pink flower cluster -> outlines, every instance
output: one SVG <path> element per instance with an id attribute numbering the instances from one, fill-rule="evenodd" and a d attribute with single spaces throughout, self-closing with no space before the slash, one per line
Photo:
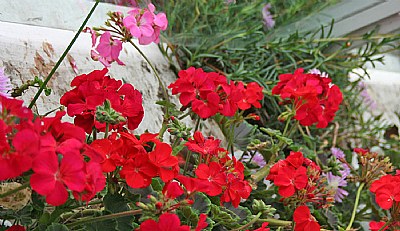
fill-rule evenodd
<path id="1" fill-rule="evenodd" d="M 160 30 L 166 30 L 168 25 L 168 21 L 165 13 L 161 13 L 155 14 L 155 7 L 153 4 L 149 4 L 147 9 L 142 9 L 134 7 L 133 10 L 128 12 L 129 16 L 125 17 L 123 20 L 124 25 L 129 31 L 133 37 L 138 38 L 139 44 L 144 45 L 150 44 L 150 42 L 159 43 Z"/>

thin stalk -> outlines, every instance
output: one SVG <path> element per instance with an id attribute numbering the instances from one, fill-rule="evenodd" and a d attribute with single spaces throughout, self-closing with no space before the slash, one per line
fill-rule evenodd
<path id="1" fill-rule="evenodd" d="M 185 175 L 185 174 L 187 170 L 191 155 L 192 154 L 191 151 L 188 151 L 186 155 L 186 157 L 185 162 L 183 175 Z"/>
<path id="2" fill-rule="evenodd" d="M 258 219 L 257 223 L 258 222 L 268 222 L 270 226 L 282 226 L 284 227 L 293 225 L 291 221 L 280 220 L 272 218 L 268 218 L 266 219 Z"/>
<path id="3" fill-rule="evenodd" d="M 104 139 L 107 139 L 108 138 L 109 128 L 109 124 L 110 123 L 106 122 L 105 132 Z"/>
<path id="4" fill-rule="evenodd" d="M 236 229 L 232 229 L 231 231 L 237 231 L 244 230 L 252 225 L 259 220 L 259 219 L 262 214 L 260 211 L 251 221 L 244 225 Z"/>
<path id="5" fill-rule="evenodd" d="M 94 5 L 85 19 L 76 33 L 74 37 L 70 43 L 57 62 L 49 74 L 46 78 L 36 94 L 30 103 L 28 107 L 32 108 L 43 91 L 47 84 L 54 74 L 59 67 L 62 62 L 76 41 L 80 34 L 83 30 L 99 3 L 99 0 L 96 0 L 95 4 Z"/>
<path id="6" fill-rule="evenodd" d="M 125 211 L 123 212 L 105 215 L 104 216 L 94 217 L 84 218 L 75 222 L 70 223 L 66 225 L 66 226 L 70 228 L 78 226 L 85 224 L 102 221 L 112 219 L 128 216 L 130 216 L 140 214 L 142 213 L 142 210 L 137 210 Z"/>
<path id="7" fill-rule="evenodd" d="M 152 64 L 145 54 L 141 51 L 139 47 L 130 39 L 128 41 L 139 53 L 145 60 L 148 63 L 157 79 L 163 91 L 163 96 L 165 100 L 169 103 L 170 101 L 169 97 L 168 92 L 165 86 L 161 80 L 161 78 L 158 73 L 156 69 Z M 159 132 L 159 133 L 158 137 L 162 140 L 164 134 L 167 129 L 165 124 L 169 117 L 168 107 L 164 107 L 166 108 L 166 111 L 164 115 L 164 119 L 163 124 Z"/>
<path id="8" fill-rule="evenodd" d="M 383 231 L 386 227 L 392 223 L 392 222 L 393 221 L 389 220 L 384 224 L 385 225 L 381 227 L 378 231 Z"/>
<path id="9" fill-rule="evenodd" d="M 30 184 L 30 182 L 28 181 L 26 182 L 20 186 L 12 190 L 6 192 L 2 194 L 0 194 L 0 198 L 3 198 L 13 194 L 23 189 L 27 188 Z"/>
<path id="10" fill-rule="evenodd" d="M 149 65 L 153 71 L 159 83 L 162 88 L 164 97 L 167 102 L 170 102 L 168 93 L 165 86 L 161 80 L 161 78 L 158 73 L 157 71 L 145 54 L 141 51 L 139 47 L 130 39 L 128 41 L 140 54 L 146 61 Z"/>
<path id="11" fill-rule="evenodd" d="M 201 118 L 198 116 L 195 127 L 195 130 L 193 131 L 198 131 L 198 130 L 200 126 L 200 122 Z"/>
<path id="12" fill-rule="evenodd" d="M 350 230 L 354 221 L 360 198 L 361 192 L 363 188 L 366 185 L 364 184 L 366 183 L 362 182 L 359 187 L 357 191 L 356 197 L 353 210 L 351 218 L 349 224 L 346 229 L 346 230 Z"/>

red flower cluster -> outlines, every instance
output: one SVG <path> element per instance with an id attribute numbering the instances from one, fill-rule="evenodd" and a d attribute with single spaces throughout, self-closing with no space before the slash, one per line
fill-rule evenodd
<path id="1" fill-rule="evenodd" d="M 223 153 L 224 149 L 220 148 L 220 145 L 221 141 L 211 136 L 212 137 L 205 138 L 201 132 L 200 131 L 196 131 L 193 136 L 193 138 L 189 138 L 187 143 L 185 143 L 185 145 L 189 150 L 200 154 L 205 156 L 209 155 L 214 156 L 216 156 L 221 150 Z"/>
<path id="2" fill-rule="evenodd" d="M 103 189 L 105 185 L 105 179 L 102 173 L 100 165 L 102 158 L 96 151 L 91 149 L 85 142 L 85 134 L 82 129 L 66 122 L 60 122 L 65 112 L 57 112 L 56 117 L 37 118 L 33 121 L 33 115 L 30 109 L 22 106 L 22 101 L 13 99 L 8 99 L 1 96 L 0 99 L 3 112 L 0 122 L 1 129 L 0 140 L 1 145 L 0 166 L 2 170 L 0 173 L 0 180 L 4 180 L 16 177 L 29 170 L 32 169 L 33 173 L 30 179 L 30 183 L 33 190 L 39 194 L 45 196 L 47 203 L 57 206 L 63 204 L 68 198 L 68 189 L 72 191 L 76 199 L 86 201 L 90 200 L 95 194 Z"/>
<path id="3" fill-rule="evenodd" d="M 296 114 L 294 118 L 299 121 L 302 126 L 309 126 L 317 122 L 317 128 L 325 128 L 334 117 L 339 108 L 339 106 L 343 99 L 342 93 L 338 87 L 331 83 L 331 79 L 322 76 L 318 74 L 303 73 L 303 69 L 297 69 L 294 74 L 289 73 L 279 75 L 279 82 L 272 90 L 272 94 L 280 95 L 282 99 L 290 99 L 293 103 Z"/>
<path id="4" fill-rule="evenodd" d="M 300 152 L 290 152 L 290 154 L 285 160 L 281 160 L 276 163 L 270 170 L 270 172 L 266 179 L 273 181 L 273 183 L 279 187 L 278 193 L 283 197 L 289 197 L 295 194 L 296 191 L 303 189 L 308 185 L 308 181 L 309 177 L 307 173 L 307 166 L 315 170 L 320 171 L 319 167 L 315 163 L 308 159 L 303 157 L 303 154 Z"/>
<path id="5" fill-rule="evenodd" d="M 286 159 L 278 161 L 276 164 L 271 167 L 270 172 L 266 179 L 272 181 L 275 185 L 279 187 L 278 192 L 283 198 L 285 204 L 292 203 L 303 204 L 307 202 L 313 203 L 319 207 L 325 208 L 329 207 L 334 200 L 335 191 L 323 186 L 327 180 L 321 176 L 321 169 L 311 160 L 307 158 L 304 158 L 302 152 L 290 152 L 290 154 Z"/>
<path id="6" fill-rule="evenodd" d="M 191 231 L 190 226 L 186 225 L 181 225 L 181 222 L 179 218 L 176 214 L 168 213 L 163 213 L 159 218 L 158 222 L 154 220 L 150 219 L 147 220 L 143 222 L 137 230 L 138 231 Z M 198 231 L 199 231 L 207 227 L 209 225 L 205 222 L 206 218 L 206 215 L 202 214 L 200 214 L 200 218 L 198 223 L 195 229 L 193 230 Z"/>
<path id="7" fill-rule="evenodd" d="M 249 183 L 244 178 L 244 165 L 233 157 L 231 158 L 227 155 L 228 151 L 220 147 L 219 148 L 220 140 L 215 140 L 213 136 L 205 140 L 203 135 L 199 132 L 195 132 L 194 139 L 190 139 L 188 143 L 186 144 L 189 149 L 197 153 L 202 157 L 205 163 L 200 163 L 195 171 L 197 178 L 191 178 L 183 176 L 178 176 L 177 179 L 185 186 L 188 196 L 197 191 L 205 193 L 210 196 L 216 196 L 221 195 L 221 204 L 225 202 L 232 202 L 233 206 L 237 207 L 239 204 L 241 199 L 245 199 L 249 197 L 251 190 Z"/>
<path id="8" fill-rule="evenodd" d="M 193 111 L 203 119 L 208 118 L 218 113 L 220 113 L 225 116 L 233 116 L 238 109 L 245 110 L 253 106 L 257 108 L 262 107 L 259 101 L 263 99 L 262 87 L 254 82 L 250 83 L 246 86 L 241 82 L 228 81 L 226 77 L 215 72 L 206 73 L 201 68 L 197 69 L 193 67 L 188 68 L 190 69 L 179 71 L 179 78 L 176 82 L 171 84 L 168 88 L 172 88 L 172 95 L 180 94 L 180 101 L 183 106 L 187 107 L 191 106 Z"/>
<path id="9" fill-rule="evenodd" d="M 382 221 L 378 222 L 374 221 L 370 221 L 372 222 L 369 222 L 369 226 L 371 231 L 377 231 L 381 230 L 381 228 L 385 225 L 386 222 Z M 388 229 L 390 227 L 384 227 L 386 228 L 382 229 L 382 231 L 384 231 Z"/>
<path id="10" fill-rule="evenodd" d="M 382 230 L 383 231 L 387 230 L 400 231 L 400 222 L 396 221 L 393 221 L 386 226 L 385 228 L 381 229 L 386 223 L 385 221 L 375 222 L 377 221 L 373 221 L 369 222 L 370 231 L 378 231 Z"/>
<path id="11" fill-rule="evenodd" d="M 128 122 L 119 122 L 119 126 L 123 125 L 127 123 L 128 128 L 132 130 L 137 128 L 143 118 L 144 114 L 142 103 L 142 94 L 130 84 L 122 84 L 122 81 L 113 79 L 105 75 L 109 70 L 105 68 L 102 70 L 96 70 L 88 74 L 84 74 L 76 77 L 71 83 L 71 85 L 74 89 L 65 93 L 60 99 L 60 103 L 67 107 L 68 116 L 75 116 L 74 123 L 78 126 L 83 128 L 89 135 L 92 131 L 93 126 L 101 130 L 105 128 L 105 123 L 101 123 L 95 120 L 96 118 L 96 108 L 101 105 L 107 100 L 110 102 L 112 108 L 122 116 Z"/>
<path id="12" fill-rule="evenodd" d="M 400 175 L 384 175 L 379 179 L 373 182 L 370 187 L 370 191 L 375 194 L 375 199 L 378 205 L 383 209 L 387 210 L 391 208 L 394 208 L 399 206 L 400 198 Z"/>
<path id="13" fill-rule="evenodd" d="M 312 216 L 308 207 L 304 205 L 297 207 L 293 215 L 293 220 L 295 223 L 295 231 L 320 231 L 320 226 L 314 217 Z"/>
<path id="14" fill-rule="evenodd" d="M 171 146 L 156 139 L 157 134 L 143 133 L 138 140 L 135 136 L 129 133 L 119 132 L 120 137 L 117 137 L 117 133 L 113 133 L 108 139 L 95 140 L 91 145 L 91 147 L 99 151 L 106 160 L 102 163 L 103 172 L 112 172 L 118 168 L 116 167 L 122 167 L 120 174 L 121 178 L 125 179 L 127 184 L 133 188 L 143 188 L 150 185 L 153 177 L 159 176 L 165 183 L 171 180 L 179 173 L 178 158 L 172 155 L 172 150 Z M 154 149 L 150 150 L 152 146 Z"/>

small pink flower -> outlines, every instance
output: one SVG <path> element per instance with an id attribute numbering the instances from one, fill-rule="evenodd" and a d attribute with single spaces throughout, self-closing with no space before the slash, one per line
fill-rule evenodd
<path id="1" fill-rule="evenodd" d="M 121 41 L 112 39 L 110 32 L 106 32 L 100 36 L 100 40 L 99 44 L 96 49 L 101 57 L 103 57 L 108 60 L 110 60 L 117 61 L 121 50 L 122 50 L 122 43 Z"/>
<path id="2" fill-rule="evenodd" d="M 139 44 L 143 45 L 147 45 L 152 42 L 159 43 L 159 38 L 161 30 L 166 30 L 168 23 L 167 16 L 163 13 L 155 14 L 155 6 L 150 3 L 147 9 L 143 9 L 135 8 L 129 12 L 128 11 L 129 16 L 125 17 L 123 21 L 124 26 L 128 29 L 132 36 L 139 40 Z"/>
<path id="3" fill-rule="evenodd" d="M 98 37 L 96 33 L 93 29 L 89 28 L 87 28 L 83 31 L 91 33 L 92 43 L 92 48 L 91 55 L 92 59 L 96 61 L 100 61 L 105 67 L 110 67 L 112 62 L 116 61 L 119 65 L 126 65 L 118 58 L 121 50 L 122 50 L 122 43 L 121 41 L 117 39 L 113 39 L 111 35 L 108 31 L 101 35 L 98 43 Z"/>
<path id="4" fill-rule="evenodd" d="M 154 33 L 153 24 L 154 18 L 153 14 L 149 11 L 147 10 L 146 9 L 142 15 L 141 12 L 136 9 L 135 9 L 131 11 L 130 11 L 128 16 L 123 20 L 124 25 L 128 28 L 133 37 L 140 38 L 143 36 L 147 36 L 146 37 L 150 36 Z"/>

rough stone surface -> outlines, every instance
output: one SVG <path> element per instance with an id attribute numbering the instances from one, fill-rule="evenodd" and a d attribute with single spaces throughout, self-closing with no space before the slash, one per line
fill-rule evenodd
<path id="1" fill-rule="evenodd" d="M 43 78 L 47 76 L 74 35 L 73 31 L 5 22 L 0 22 L 0 45 L 2 49 L 0 53 L 0 66 L 4 66 L 6 74 L 10 76 L 13 85 L 18 86 L 37 76 Z M 162 99 L 160 87 L 148 64 L 130 44 L 125 44 L 120 58 L 127 66 L 112 65 L 109 72 L 112 77 L 122 79 L 131 84 L 143 93 L 143 104 L 145 111 L 145 117 L 136 132 L 140 133 L 146 130 L 156 133 L 160 130 L 162 123 L 162 112 L 159 106 L 154 103 Z M 69 53 L 69 59 L 65 59 L 48 85 L 52 90 L 52 94 L 47 97 L 43 93 L 37 102 L 37 113 L 43 114 L 60 106 L 59 101 L 61 95 L 71 89 L 70 82 L 78 74 L 75 74 L 69 60 L 74 60 L 78 68 L 79 74 L 88 73 L 96 69 L 103 69 L 103 64 L 91 60 L 90 55 L 91 40 L 89 34 L 81 34 Z M 177 78 L 169 68 L 168 62 L 163 56 L 156 44 L 145 46 L 139 46 L 160 73 L 163 82 L 166 87 Z M 204 132 L 208 135 L 213 135 L 221 138 L 223 137 L 215 124 L 205 123 Z M 22 97 L 27 103 L 32 99 L 38 89 L 30 89 Z M 170 97 L 178 105 L 177 97 Z M 189 119 L 185 122 L 193 124 Z"/>

